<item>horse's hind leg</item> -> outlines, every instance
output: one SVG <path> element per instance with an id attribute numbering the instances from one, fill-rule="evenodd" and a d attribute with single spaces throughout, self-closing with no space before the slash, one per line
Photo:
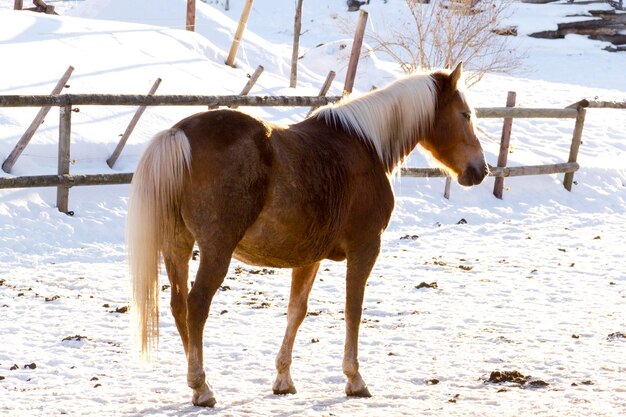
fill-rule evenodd
<path id="1" fill-rule="evenodd" d="M 194 240 L 190 232 L 181 224 L 176 229 L 176 237 L 172 240 L 166 241 L 162 252 L 167 273 L 171 286 L 171 300 L 170 305 L 173 317 L 184 347 L 185 354 L 187 355 L 189 342 L 187 326 L 186 322 L 187 316 L 188 278 L 189 261 L 192 255 Z"/>
<path id="2" fill-rule="evenodd" d="M 203 362 L 203 339 L 204 327 L 209 314 L 212 299 L 222 283 L 229 267 L 232 251 L 227 251 L 212 245 L 207 245 L 199 242 L 200 254 L 200 263 L 196 278 L 188 297 L 187 325 L 189 340 L 187 381 L 189 386 L 193 391 L 192 403 L 195 405 L 213 407 L 216 401 L 213 389 L 206 381 L 206 375 Z"/>
<path id="3" fill-rule="evenodd" d="M 378 256 L 380 248 L 380 241 L 378 240 L 368 245 L 363 246 L 356 251 L 350 251 L 347 256 L 346 297 L 345 315 L 346 335 L 342 370 L 348 379 L 345 391 L 348 396 L 365 397 L 370 397 L 371 395 L 359 372 L 358 353 L 358 335 L 362 312 L 362 306 L 365 288 L 367 280 Z"/>
<path id="4" fill-rule="evenodd" d="M 277 376 L 273 386 L 273 390 L 274 394 L 296 394 L 296 389 L 290 374 L 290 368 L 292 361 L 292 353 L 295 340 L 296 334 L 307 313 L 308 298 L 320 264 L 319 262 L 300 268 L 294 268 L 292 272 L 292 278 L 290 296 L 287 315 L 288 322 L 283 341 L 279 352 L 276 359 Z"/>

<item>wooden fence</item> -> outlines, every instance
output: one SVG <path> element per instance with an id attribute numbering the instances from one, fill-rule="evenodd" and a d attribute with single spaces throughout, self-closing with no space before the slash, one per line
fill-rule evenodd
<path id="1" fill-rule="evenodd" d="M 69 187 L 87 185 L 128 184 L 132 178 L 132 173 L 70 175 L 70 146 L 72 106 L 84 105 L 189 106 L 297 106 L 316 107 L 337 101 L 342 97 L 278 96 L 262 96 L 232 95 L 228 96 L 170 95 L 114 95 L 92 94 L 66 94 L 62 95 L 10 95 L 0 96 L 0 107 L 46 107 L 55 106 L 60 108 L 59 143 L 59 151 L 57 175 L 47 175 L 0 178 L 0 189 L 57 186 L 57 206 L 60 212 L 71 213 L 68 209 Z M 570 191 L 574 173 L 579 167 L 576 161 L 581 140 L 586 108 L 592 106 L 592 102 L 581 101 L 567 108 L 560 109 L 550 108 L 523 108 L 509 107 L 475 108 L 476 114 L 478 118 L 568 118 L 575 119 L 575 123 L 569 157 L 567 162 L 555 164 L 513 167 L 500 166 L 492 167 L 490 175 L 497 177 L 565 173 L 564 186 Z M 446 173 L 436 168 L 402 168 L 401 175 L 416 177 L 444 177 Z"/>

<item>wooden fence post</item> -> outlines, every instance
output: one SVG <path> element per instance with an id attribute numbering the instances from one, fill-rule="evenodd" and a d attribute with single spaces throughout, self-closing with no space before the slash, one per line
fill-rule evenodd
<path id="1" fill-rule="evenodd" d="M 139 107 L 130 122 L 112 154 L 106 161 L 109 167 L 113 168 L 123 149 L 127 141 L 137 124 L 140 118 L 146 110 L 146 105 Z M 154 95 L 160 84 L 162 80 L 159 78 L 157 78 L 150 90 L 148 95 Z"/>
<path id="2" fill-rule="evenodd" d="M 242 96 L 244 96 L 248 94 L 264 70 L 264 67 L 260 64 L 255 71 L 250 77 L 250 78 L 242 90 L 240 94 Z M 240 106 L 234 105 L 230 106 L 229 107 L 229 108 L 234 109 L 238 108 Z"/>
<path id="3" fill-rule="evenodd" d="M 504 118 L 498 159 L 497 163 L 497 167 L 506 167 L 510 144 L 510 138 L 513 118 L 507 117 L 509 118 Z M 504 177 L 499 176 L 495 178 L 493 193 L 496 198 L 502 199 L 503 195 L 503 191 Z M 507 95 L 506 107 L 515 107 L 516 97 L 516 92 L 509 91 Z"/>
<path id="4" fill-rule="evenodd" d="M 22 10 L 23 8 L 23 0 L 15 0 L 14 3 L 14 10 Z"/>
<path id="5" fill-rule="evenodd" d="M 61 106 L 60 109 L 59 137 L 58 154 L 58 164 L 57 175 L 69 175 L 71 130 L 71 105 Z M 68 213 L 68 209 L 69 187 L 65 186 L 57 186 L 57 207 L 60 212 Z"/>
<path id="6" fill-rule="evenodd" d="M 290 88 L 295 88 L 297 84 L 297 72 L 298 60 L 299 44 L 299 40 L 301 29 L 302 14 L 302 10 L 303 0 L 298 0 L 296 8 L 295 20 L 294 25 L 294 38 L 292 50 L 291 72 L 290 79 Z"/>
<path id="7" fill-rule="evenodd" d="M 585 117 L 586 113 L 586 109 L 581 107 L 577 109 L 578 112 L 575 123 L 568 161 L 568 162 L 572 163 L 577 161 L 577 157 L 582 138 L 582 134 L 583 130 Z M 564 187 L 570 192 L 572 187 L 573 182 L 574 172 L 570 172 L 565 174 L 563 182 Z"/>
<path id="8" fill-rule="evenodd" d="M 361 10 L 358 19 L 356 28 L 349 62 L 344 87 L 344 94 L 350 94 L 352 91 L 359 59 L 367 21 L 368 15 L 367 11 Z"/>
<path id="9" fill-rule="evenodd" d="M 2 168 L 6 173 L 9 173 L 17 160 L 31 139 L 38 128 L 43 122 L 51 107 L 47 106 L 48 107 L 42 107 L 29 127 L 18 142 L 12 151 L 3 163 Z M 74 69 L 71 65 L 68 68 L 56 85 L 52 91 L 51 95 L 58 95 L 66 84 Z"/>
<path id="10" fill-rule="evenodd" d="M 327 93 L 336 75 L 335 71 L 330 70 L 328 74 L 323 85 L 322 86 L 318 95 L 318 97 L 324 97 Z M 306 117 L 310 116 L 310 115 L 315 109 L 319 107 L 320 106 L 312 106 L 309 111 Z"/>
<path id="11" fill-rule="evenodd" d="M 51 5 L 49 5 L 43 0 L 32 0 L 33 5 L 36 7 L 27 9 L 28 10 L 32 10 L 43 13 L 48 14 L 58 15 L 59 14 L 55 12 L 55 6 Z"/>
<path id="12" fill-rule="evenodd" d="M 235 67 L 234 63 L 238 48 L 246 26 L 252 6 L 254 0 L 246 0 L 239 22 L 227 59 L 225 63 L 231 67 Z"/>
<path id="13" fill-rule="evenodd" d="M 444 190 L 444 198 L 448 199 L 449 201 L 450 196 L 451 182 L 452 180 L 450 176 L 448 175 L 446 175 L 446 180 Z"/>
<path id="14" fill-rule="evenodd" d="M 187 0 L 186 19 L 186 30 L 191 31 L 195 31 L 195 0 Z"/>

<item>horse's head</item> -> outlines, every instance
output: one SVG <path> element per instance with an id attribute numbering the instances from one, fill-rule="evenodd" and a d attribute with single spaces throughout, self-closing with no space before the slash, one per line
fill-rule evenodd
<path id="1" fill-rule="evenodd" d="M 422 146 L 454 174 L 460 184 L 464 186 L 471 186 L 481 183 L 489 171 L 485 159 L 483 151 L 474 129 L 475 114 L 466 99 L 461 85 L 462 65 L 461 63 L 452 71 L 442 71 L 433 73 L 432 76 L 436 81 L 438 92 L 437 108 L 431 131 L 421 142 Z"/>

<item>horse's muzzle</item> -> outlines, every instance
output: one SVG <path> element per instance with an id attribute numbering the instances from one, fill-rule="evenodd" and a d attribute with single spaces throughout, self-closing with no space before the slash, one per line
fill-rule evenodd
<path id="1" fill-rule="evenodd" d="M 463 186 L 471 186 L 475 185 L 480 184 L 489 173 L 489 169 L 484 159 L 479 163 L 470 163 L 468 166 L 458 178 L 458 183 Z"/>

